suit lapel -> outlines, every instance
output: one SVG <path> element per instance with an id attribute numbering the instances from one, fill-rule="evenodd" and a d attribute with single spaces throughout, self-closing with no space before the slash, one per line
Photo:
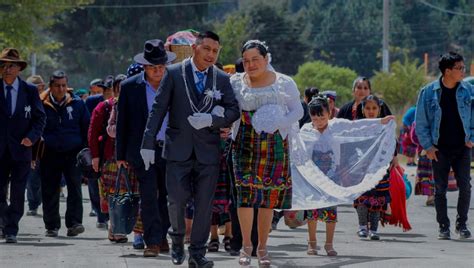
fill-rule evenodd
<path id="1" fill-rule="evenodd" d="M 208 89 L 212 90 L 213 80 L 213 76 L 212 74 L 213 70 L 213 66 L 212 66 L 208 68 L 206 82 L 204 90 L 204 92 Z"/>
<path id="2" fill-rule="evenodd" d="M 148 113 L 149 115 L 147 98 L 146 89 L 146 82 L 144 82 L 141 76 L 137 81 L 137 89 L 138 95 L 137 93 L 138 103 L 142 103 L 142 105 L 140 105 L 142 108 L 142 112 L 144 116 L 144 118 L 148 119 Z"/>
<path id="3" fill-rule="evenodd" d="M 192 69 L 191 63 L 191 59 L 188 59 L 185 64 L 186 80 L 192 101 L 196 104 L 198 103 L 200 98 L 199 97 L 197 92 L 198 92 L 196 87 L 194 79 L 194 75 Z"/>

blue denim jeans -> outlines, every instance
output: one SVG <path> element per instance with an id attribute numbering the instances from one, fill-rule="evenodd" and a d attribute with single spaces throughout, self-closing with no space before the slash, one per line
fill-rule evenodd
<path id="1" fill-rule="evenodd" d="M 40 166 L 40 162 L 36 160 L 36 164 L 34 169 L 32 169 L 27 180 L 27 197 L 29 210 L 34 210 L 38 208 L 41 204 L 42 200 L 41 195 L 41 187 Z"/>
<path id="2" fill-rule="evenodd" d="M 448 178 L 451 167 L 454 172 L 459 192 L 457 207 L 457 214 L 456 225 L 464 227 L 467 221 L 470 204 L 471 191 L 470 176 L 471 148 L 463 147 L 449 150 L 438 151 L 437 155 L 438 161 L 432 161 L 433 171 L 433 175 L 435 182 L 435 205 L 437 217 L 437 220 L 441 228 L 449 228 L 450 222 L 447 212 L 447 202 L 446 195 L 448 183 Z"/>

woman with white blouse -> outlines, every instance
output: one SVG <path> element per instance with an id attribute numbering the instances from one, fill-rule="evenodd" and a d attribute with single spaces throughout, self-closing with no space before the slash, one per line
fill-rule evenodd
<path id="1" fill-rule="evenodd" d="M 252 248 L 251 235 L 253 216 L 253 209 L 258 209 L 258 243 L 257 254 L 259 265 L 266 266 L 272 265 L 267 250 L 267 241 L 271 225 L 273 209 L 290 209 L 292 201 L 292 186 L 290 168 L 289 145 L 289 139 L 288 135 L 292 127 L 303 115 L 303 111 L 300 101 L 300 94 L 293 79 L 283 74 L 274 71 L 269 64 L 270 58 L 267 46 L 263 42 L 256 40 L 250 40 L 242 47 L 242 57 L 245 72 L 236 74 L 230 78 L 241 112 L 241 119 L 234 124 L 232 132 L 234 141 L 233 146 L 233 165 L 235 176 L 236 197 L 239 217 L 243 240 L 243 247 L 239 259 L 240 265 L 250 265 Z"/>

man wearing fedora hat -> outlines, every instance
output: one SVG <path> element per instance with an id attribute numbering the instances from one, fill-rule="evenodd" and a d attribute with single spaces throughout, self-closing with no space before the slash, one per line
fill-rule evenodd
<path id="1" fill-rule="evenodd" d="M 173 241 L 171 254 L 173 264 L 178 265 L 184 261 L 185 209 L 188 200 L 193 199 L 194 203 L 194 216 L 189 250 L 190 256 L 188 262 L 190 267 L 213 267 L 213 262 L 206 259 L 206 243 L 209 236 L 211 220 L 212 204 L 219 171 L 220 151 L 219 147 L 220 137 L 220 128 L 229 127 L 239 116 L 239 108 L 229 81 L 229 76 L 214 66 L 217 60 L 220 47 L 219 36 L 212 32 L 205 32 L 199 34 L 193 46 L 193 57 L 180 63 L 169 66 L 161 83 L 147 123 L 142 144 L 141 154 L 146 167 L 154 163 L 157 153 L 155 144 L 156 136 L 168 113 L 169 119 L 163 151 L 163 156 L 166 160 L 166 185 L 168 192 L 168 207 L 172 229 L 169 233 Z"/>
<path id="2" fill-rule="evenodd" d="M 144 66 L 144 72 L 136 74 L 121 83 L 121 89 L 117 108 L 116 145 L 118 166 L 124 166 L 134 171 L 138 178 L 141 203 L 141 214 L 144 232 L 143 236 L 146 246 L 144 257 L 156 257 L 160 252 L 168 252 L 169 248 L 166 236 L 170 225 L 167 206 L 167 195 L 165 181 L 165 162 L 161 157 L 161 153 L 164 142 L 164 131 L 168 122 L 163 122 L 162 130 L 155 137 L 153 141 L 153 147 L 157 161 L 145 169 L 145 165 L 141 158 L 139 153 L 145 125 L 159 86 L 165 71 L 165 65 L 173 61 L 176 57 L 175 53 L 165 51 L 163 42 L 158 39 L 145 41 L 144 52 L 136 55 L 133 61 Z"/>
<path id="3" fill-rule="evenodd" d="M 24 212 L 25 191 L 27 179 L 30 172 L 30 168 L 32 156 L 32 145 L 41 137 L 45 123 L 46 116 L 37 91 L 36 87 L 23 81 L 19 76 L 20 72 L 26 68 L 27 63 L 21 59 L 18 51 L 13 48 L 5 48 L 0 55 L 0 70 L 2 77 L 0 80 L 0 121 L 2 125 L 0 132 L 0 225 L 0 236 L 4 235 L 7 243 L 17 243 L 16 237 L 19 229 L 18 224 Z M 10 204 L 7 205 L 6 188 L 10 182 Z"/>

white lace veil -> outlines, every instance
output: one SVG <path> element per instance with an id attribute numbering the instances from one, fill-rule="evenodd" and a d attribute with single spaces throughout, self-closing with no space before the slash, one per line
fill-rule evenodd
<path id="1" fill-rule="evenodd" d="M 350 204 L 363 193 L 373 188 L 385 174 L 394 152 L 396 146 L 395 127 L 396 122 L 392 121 L 386 125 L 380 124 L 380 119 L 374 119 L 350 121 L 343 119 L 332 119 L 324 136 L 313 130 L 311 123 L 305 125 L 297 134 L 295 130 L 290 134 L 291 142 L 291 172 L 293 187 L 292 210 L 310 209 L 321 208 L 342 204 Z M 325 173 L 313 162 L 313 157 L 318 154 L 322 154 L 326 158 L 323 168 Z"/>

